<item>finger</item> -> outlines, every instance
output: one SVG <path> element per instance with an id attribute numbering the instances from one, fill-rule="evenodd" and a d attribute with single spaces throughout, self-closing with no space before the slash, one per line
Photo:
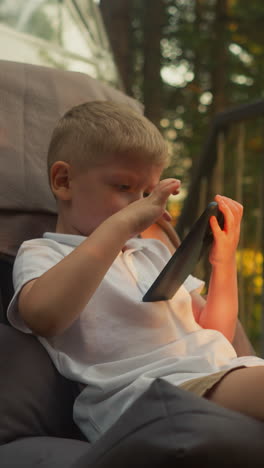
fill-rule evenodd
<path id="1" fill-rule="evenodd" d="M 243 205 L 236 200 L 233 199 L 229 197 L 223 196 L 225 195 L 220 195 L 220 197 L 224 199 L 227 203 L 229 201 L 233 203 L 242 208 L 243 208 Z"/>
<path id="2" fill-rule="evenodd" d="M 220 196 L 217 196 L 217 200 L 216 198 L 220 211 L 223 213 L 224 217 L 224 228 L 223 230 L 227 232 L 230 232 L 231 228 L 232 230 L 234 226 L 234 215 L 229 205 L 230 205 L 230 198 L 227 204 L 225 200 L 224 202 L 224 197 Z"/>
<path id="3" fill-rule="evenodd" d="M 152 197 L 157 197 L 159 202 L 164 203 L 171 194 L 178 194 L 179 192 L 180 181 L 179 181 L 175 179 L 164 179 L 155 187 L 152 193 Z"/>
<path id="4" fill-rule="evenodd" d="M 233 202 L 233 203 L 229 205 L 234 217 L 235 222 L 237 226 L 240 225 L 241 219 L 242 219 L 243 211 L 239 205 L 235 202 Z"/>
<path id="5" fill-rule="evenodd" d="M 221 199 L 229 206 L 234 215 L 237 220 L 239 220 L 242 218 L 243 214 L 243 205 L 238 202 L 237 201 L 225 196 L 222 196 L 218 195 L 214 198 L 216 198 L 216 202 L 217 201 Z"/>
<path id="6" fill-rule="evenodd" d="M 163 179 L 159 184 L 162 189 L 163 189 L 174 186 L 173 187 L 178 191 L 180 189 L 181 181 L 177 179 L 171 178 L 166 178 L 168 179 Z"/>
<path id="7" fill-rule="evenodd" d="M 238 223 L 242 219 L 243 213 L 243 206 L 239 203 L 234 200 L 229 200 L 224 197 L 224 201 L 229 204 L 230 208 L 233 213 L 234 216 Z"/>

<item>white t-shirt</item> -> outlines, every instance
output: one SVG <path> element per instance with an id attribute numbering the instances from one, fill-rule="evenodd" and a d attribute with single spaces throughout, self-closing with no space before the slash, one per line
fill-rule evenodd
<path id="1" fill-rule="evenodd" d="M 190 291 L 200 289 L 204 283 L 192 276 L 188 277 L 184 284 L 171 300 L 151 303 L 141 301 L 143 296 L 171 256 L 170 252 L 159 240 L 133 238 L 126 243 L 126 250 L 118 255 L 96 291 L 78 318 L 62 335 L 51 338 L 37 337 L 47 350 L 59 372 L 66 377 L 86 385 L 74 404 L 74 419 L 89 440 L 94 441 L 113 424 L 124 411 L 145 391 L 155 378 L 163 378 L 175 385 L 222 370 L 244 365 L 263 365 L 264 361 L 256 357 L 237 358 L 234 348 L 220 332 L 202 328 L 196 323 L 192 311 Z M 19 250 L 14 266 L 13 278 L 15 294 L 8 308 L 8 318 L 13 326 L 26 333 L 32 333 L 19 316 L 17 308 L 17 299 L 19 292 L 25 283 L 41 275 L 61 260 L 83 241 L 86 237 L 64 234 L 46 233 L 43 238 L 24 242 Z M 71 294 L 67 289 L 64 294 Z"/>

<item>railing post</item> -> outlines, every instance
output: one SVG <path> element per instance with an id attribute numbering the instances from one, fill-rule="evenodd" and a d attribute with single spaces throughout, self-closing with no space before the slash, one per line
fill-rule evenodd
<path id="1" fill-rule="evenodd" d="M 260 208 L 261 224 L 260 228 L 261 232 L 261 243 L 260 241 L 262 256 L 262 284 L 261 307 L 261 357 L 264 357 L 264 158 L 262 158 L 262 169 L 260 177 Z"/>
<path id="2" fill-rule="evenodd" d="M 235 182 L 235 198 L 239 203 L 243 204 L 243 175 L 244 171 L 245 149 L 245 127 L 244 123 L 238 123 L 238 129 L 237 146 L 236 153 L 237 157 L 236 159 Z M 238 286 L 239 308 L 239 313 L 242 323 L 245 327 L 246 322 L 245 299 L 245 289 L 244 274 L 243 269 L 244 263 L 243 259 L 244 255 L 243 248 L 244 250 L 244 233 L 243 220 L 241 226 L 239 247 L 240 251 L 238 267 Z"/>
<path id="3" fill-rule="evenodd" d="M 217 157 L 215 167 L 213 173 L 213 184 L 212 186 L 215 194 L 223 194 L 224 188 L 224 181 L 225 159 L 225 134 L 222 130 L 218 135 L 217 140 Z"/>

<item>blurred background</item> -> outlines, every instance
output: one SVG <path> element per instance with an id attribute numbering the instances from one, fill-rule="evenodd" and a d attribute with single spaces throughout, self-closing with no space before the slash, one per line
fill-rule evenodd
<path id="1" fill-rule="evenodd" d="M 222 193 L 243 203 L 245 211 L 237 260 L 239 276 L 240 317 L 258 354 L 264 355 L 264 321 L 263 256 L 264 248 L 263 215 L 264 194 L 263 171 L 264 61 L 264 2 L 260 0 L 167 0 L 0 0 L 0 59 L 17 61 L 82 72 L 106 82 L 144 103 L 146 116 L 157 125 L 167 140 L 171 156 L 171 164 L 164 175 L 181 178 L 182 188 L 180 196 L 170 198 L 168 207 L 173 217 L 173 224 L 182 239 L 196 219 L 216 193 Z M 207 280 L 210 270 L 207 260 L 203 259 L 198 264 L 195 273 Z"/>

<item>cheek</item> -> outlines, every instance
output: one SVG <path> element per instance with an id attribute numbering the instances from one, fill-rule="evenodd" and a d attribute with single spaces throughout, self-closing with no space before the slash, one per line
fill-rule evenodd
<path id="1" fill-rule="evenodd" d="M 128 193 L 123 192 L 116 194 L 112 197 L 111 202 L 109 201 L 112 206 L 112 208 L 114 211 L 115 212 L 120 210 L 124 208 L 130 204 L 132 200 L 131 201 L 131 197 L 129 193 Z"/>

